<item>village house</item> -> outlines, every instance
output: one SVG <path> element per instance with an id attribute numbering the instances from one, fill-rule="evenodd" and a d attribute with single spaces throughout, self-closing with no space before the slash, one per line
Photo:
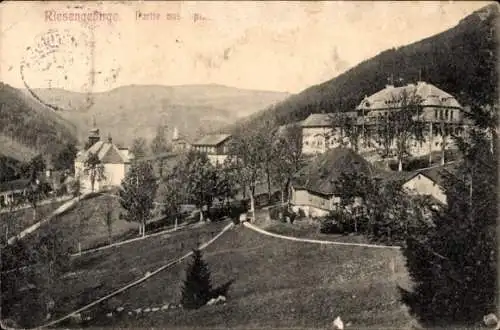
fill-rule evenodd
<path id="1" fill-rule="evenodd" d="M 426 197 L 430 198 L 432 205 L 440 207 L 447 205 L 447 199 L 443 175 L 455 173 L 457 163 L 449 163 L 447 164 L 410 172 L 394 172 L 386 173 L 384 179 L 386 180 L 399 182 L 409 195 Z"/>
<path id="2" fill-rule="evenodd" d="M 398 87 L 391 85 L 372 95 L 364 98 L 354 111 L 342 113 L 332 113 L 312 114 L 302 123 L 303 141 L 303 152 L 306 156 L 321 153 L 340 145 L 352 147 L 342 130 L 343 124 L 348 118 L 361 133 L 358 146 L 359 152 L 364 153 L 376 150 L 380 146 L 374 138 L 374 134 L 387 118 L 391 112 L 400 110 L 405 106 L 412 104 L 418 109 L 417 114 L 413 117 L 413 121 L 424 123 L 423 133 L 424 141 L 412 141 L 410 147 L 411 154 L 415 156 L 421 156 L 437 151 L 442 151 L 446 148 L 454 148 L 453 141 L 449 138 L 451 134 L 463 134 L 469 122 L 465 115 L 464 109 L 453 96 L 431 84 L 424 82 Z M 369 136 L 365 141 L 362 136 Z M 395 143 L 391 148 L 395 148 Z"/>
<path id="3" fill-rule="evenodd" d="M 324 216 L 335 210 L 340 201 L 336 186 L 337 181 L 343 173 L 350 172 L 363 173 L 369 176 L 373 176 L 377 173 L 376 169 L 367 161 L 362 157 L 351 149 L 343 148 L 337 148 L 329 150 L 315 158 L 304 168 L 297 173 L 292 182 L 291 195 L 291 203 L 293 211 L 298 212 L 301 208 L 307 217 L 317 217 Z"/>
<path id="4" fill-rule="evenodd" d="M 342 124 L 346 118 L 358 121 L 357 112 L 353 111 L 352 112 L 324 113 L 312 114 L 300 124 L 302 131 L 302 153 L 305 155 L 310 155 L 321 154 L 329 150 L 343 145 L 348 143 L 347 139 L 341 135 Z"/>
<path id="5" fill-rule="evenodd" d="M 89 192 L 92 190 L 90 176 L 85 164 L 90 154 L 96 154 L 100 162 L 99 166 L 102 166 L 103 180 L 95 180 L 94 185 L 94 192 L 106 187 L 115 186 L 119 186 L 129 169 L 134 158 L 128 149 L 119 147 L 113 143 L 110 136 L 107 141 L 101 141 L 98 129 L 94 128 L 90 131 L 89 138 L 90 149 L 79 151 L 75 160 L 75 179 L 80 180 L 80 189 L 82 193 Z"/>
<path id="6" fill-rule="evenodd" d="M 231 138 L 231 134 L 211 134 L 204 136 L 193 144 L 192 145 L 192 149 L 206 154 L 211 163 L 215 165 L 224 163 L 228 156 L 229 151 L 228 149 Z"/>
<path id="7" fill-rule="evenodd" d="M 26 191 L 30 184 L 30 179 L 17 179 L 19 180 L 14 180 L 6 182 L 0 183 L 0 208 L 8 206 L 13 203 L 17 203 L 25 200 L 25 195 Z"/>

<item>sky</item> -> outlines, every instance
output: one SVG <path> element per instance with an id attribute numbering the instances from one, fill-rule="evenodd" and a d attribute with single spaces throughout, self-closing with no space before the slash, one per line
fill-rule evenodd
<path id="1" fill-rule="evenodd" d="M 46 88 L 60 88 L 83 92 L 99 92 L 126 85 L 153 85 L 219 84 L 241 88 L 296 93 L 310 86 L 330 79 L 361 62 L 389 48 L 401 46 L 420 40 L 453 27 L 463 18 L 491 2 L 470 1 L 446 2 L 311 2 L 270 2 L 197 2 L 62 2 L 4 2 L 0 4 L 0 80 L 15 87 Z"/>

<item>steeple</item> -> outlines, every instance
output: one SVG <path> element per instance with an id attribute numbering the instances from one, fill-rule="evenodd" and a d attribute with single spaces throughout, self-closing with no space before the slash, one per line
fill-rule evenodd
<path id="1" fill-rule="evenodd" d="M 95 115 L 94 117 L 93 115 L 93 128 L 89 130 L 88 143 L 88 145 L 89 147 L 93 145 L 100 140 L 100 134 L 99 130 L 96 125 Z"/>
<path id="2" fill-rule="evenodd" d="M 173 135 L 172 140 L 174 140 L 174 141 L 179 139 L 178 132 L 178 131 L 177 127 L 174 127 Z"/>

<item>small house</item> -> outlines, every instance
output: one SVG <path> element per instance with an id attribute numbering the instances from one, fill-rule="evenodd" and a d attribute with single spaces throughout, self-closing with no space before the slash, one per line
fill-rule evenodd
<path id="1" fill-rule="evenodd" d="M 192 144 L 192 149 L 206 154 L 211 163 L 215 165 L 224 163 L 228 156 L 229 152 L 229 143 L 231 139 L 231 134 L 210 134 L 204 136 L 196 142 Z"/>
<path id="2" fill-rule="evenodd" d="M 335 210 L 340 201 L 339 195 L 337 190 L 336 183 L 343 173 L 352 172 L 363 173 L 369 176 L 373 175 L 375 171 L 374 167 L 360 155 L 356 153 L 351 149 L 343 148 L 335 148 L 313 159 L 307 166 L 297 173 L 292 183 L 291 200 L 292 209 L 296 212 L 300 209 L 309 217 L 315 217 L 324 216 Z"/>

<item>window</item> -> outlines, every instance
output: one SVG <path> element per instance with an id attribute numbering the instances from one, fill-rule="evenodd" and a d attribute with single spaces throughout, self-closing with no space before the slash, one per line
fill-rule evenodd
<path id="1" fill-rule="evenodd" d="M 450 120 L 454 120 L 453 119 L 454 110 L 451 110 L 450 113 Z"/>
<path id="2" fill-rule="evenodd" d="M 445 118 L 448 119 L 449 117 L 449 112 L 447 108 L 445 111 Z"/>

